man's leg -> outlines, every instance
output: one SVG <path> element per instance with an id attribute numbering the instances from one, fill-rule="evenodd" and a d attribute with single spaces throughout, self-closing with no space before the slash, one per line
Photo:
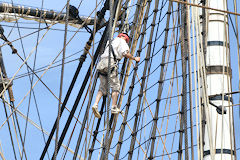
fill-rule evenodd
<path id="1" fill-rule="evenodd" d="M 113 91 L 112 94 L 112 104 L 111 113 L 114 114 L 119 114 L 121 112 L 120 108 L 117 107 L 118 94 L 119 94 L 117 91 Z"/>
<path id="2" fill-rule="evenodd" d="M 117 105 L 118 93 L 119 92 L 113 91 L 112 94 L 112 106 L 116 106 Z"/>
<path id="3" fill-rule="evenodd" d="M 95 117 L 100 118 L 101 118 L 101 116 L 99 112 L 98 111 L 98 104 L 103 94 L 102 91 L 98 91 L 94 105 L 92 107 L 93 112 L 95 116 Z"/>
<path id="4" fill-rule="evenodd" d="M 106 93 L 106 87 L 107 81 L 105 76 L 99 75 L 100 81 L 99 91 L 98 92 L 96 96 L 96 99 L 93 106 L 92 107 L 93 112 L 95 116 L 95 117 L 100 118 L 101 116 L 99 112 L 98 111 L 98 104 L 100 100 L 104 93 L 105 95 Z"/>
<path id="5" fill-rule="evenodd" d="M 117 68 L 115 68 L 115 70 L 111 73 L 110 78 L 112 79 L 110 79 L 111 81 L 110 82 L 112 90 L 112 106 L 111 110 L 112 114 L 119 114 L 121 110 L 117 107 L 118 93 L 119 95 L 120 85 L 120 81 L 119 83 Z"/>
<path id="6" fill-rule="evenodd" d="M 94 105 L 98 105 L 98 104 L 100 100 L 103 95 L 102 91 L 98 91 Z"/>

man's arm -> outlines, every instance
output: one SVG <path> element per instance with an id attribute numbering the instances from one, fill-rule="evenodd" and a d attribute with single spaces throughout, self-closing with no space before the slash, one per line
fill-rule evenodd
<path id="1" fill-rule="evenodd" d="M 140 60 L 140 57 L 136 57 L 132 56 L 128 51 L 127 54 L 124 55 L 124 57 L 134 60 L 137 62 L 141 61 Z"/>

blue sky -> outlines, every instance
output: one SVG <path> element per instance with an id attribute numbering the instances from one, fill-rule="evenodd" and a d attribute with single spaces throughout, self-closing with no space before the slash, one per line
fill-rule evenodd
<path id="1" fill-rule="evenodd" d="M 153 73 L 149 76 L 148 87 L 153 86 L 146 92 L 147 101 L 141 104 L 142 109 L 146 108 L 141 117 L 138 128 L 143 127 L 137 137 L 142 143 L 148 138 L 151 131 L 151 125 L 143 126 L 152 120 L 150 109 L 154 113 L 156 104 L 157 90 L 158 86 L 154 84 L 158 81 L 160 72 L 159 63 L 161 62 L 162 52 L 161 48 L 163 44 L 164 36 L 159 34 L 164 31 L 166 20 L 163 13 L 163 20 L 160 24 L 158 35 L 155 30 L 153 40 L 160 36 L 156 44 L 154 52 L 156 54 L 152 60 L 151 72 Z M 40 123 L 36 108 L 37 106 L 41 117 L 41 120 L 44 130 L 50 132 L 57 115 L 58 100 L 49 91 L 43 84 L 39 82 L 34 89 L 37 105 L 32 97 L 30 101 L 29 118 L 39 125 Z M 49 65 L 63 48 L 64 24 L 55 24 L 52 28 L 58 30 L 50 30 L 43 39 L 39 45 L 37 51 L 37 55 L 36 68 L 38 68 Z M 65 65 L 63 92 L 63 100 L 69 86 L 78 63 L 78 59 L 82 53 L 83 48 L 90 35 L 82 28 L 79 33 L 73 38 L 67 47 L 66 52 L 66 56 L 72 56 L 65 61 L 73 61 Z M 181 91 L 181 79 L 177 80 L 173 81 L 169 80 L 165 82 L 162 97 L 175 96 L 171 101 L 165 100 L 161 100 L 159 117 L 169 114 L 170 115 L 176 113 L 179 106 L 179 95 Z M 43 149 L 44 145 L 43 137 L 41 131 L 29 123 L 27 128 L 26 149 L 28 159 L 38 159 Z M 15 74 L 22 63 L 18 56 L 12 55 L 8 46 L 2 46 L 3 56 L 8 76 L 11 77 Z M 57 67 L 49 70 L 42 78 L 43 81 L 56 96 L 59 96 L 60 77 L 61 68 Z M 25 77 L 14 80 L 13 90 L 16 101 L 15 105 L 19 104 L 29 90 L 30 86 L 29 77 Z M 37 41 L 37 33 L 22 39 L 22 44 L 19 40 L 13 43 L 13 44 L 23 58 L 25 52 L 27 56 L 35 46 Z M 0 130 L 0 141 L 6 159 L 14 159 L 13 155 L 6 123 Z M 162 134 L 175 132 L 175 124 L 179 129 L 179 122 L 176 123 L 177 114 L 166 118 L 161 118 L 158 122 L 158 127 Z M 90 63 L 90 56 L 88 55 L 68 103 L 67 108 L 71 109 L 84 77 Z M 236 44 L 235 37 L 230 39 L 232 57 L 233 80 L 232 91 L 238 91 L 238 71 L 236 70 L 237 62 L 235 60 L 237 56 Z M 129 115 L 128 114 L 129 125 L 133 128 L 134 118 L 131 119 L 135 114 L 140 86 L 136 77 L 134 92 L 132 97 L 136 97 L 131 104 Z M 87 16 L 94 10 L 96 1 L 91 0 L 91 4 L 89 1 L 82 1 L 79 10 L 79 15 Z M 175 138 L 173 133 L 168 137 L 163 137 L 163 141 L 166 140 L 166 146 L 169 152 L 173 152 L 177 150 L 178 146 L 178 132 Z M 59 11 L 65 6 L 66 0 L 52 1 L 44 0 L 43 8 Z M 174 67 L 173 63 L 169 63 L 166 73 L 166 79 L 170 79 L 174 70 L 174 77 L 181 75 L 181 61 L 177 61 L 177 73 Z M 120 158 L 125 156 L 128 152 L 131 139 L 127 139 L 132 135 L 130 130 L 127 126 L 124 137 L 125 142 L 122 147 Z M 20 32 L 15 27 L 9 37 L 10 41 L 37 30 L 38 29 L 28 29 L 20 28 Z M 83 103 L 83 108 L 80 117 L 80 121 L 82 121 L 89 98 L 86 89 L 85 90 L 75 115 L 77 116 Z M 22 4 L 40 8 L 42 1 L 36 0 L 29 1 L 25 0 L 13 0 L 13 3 Z M 81 126 L 78 122 L 70 144 L 70 148 L 74 150 Z M 33 21 L 20 20 L 18 25 L 21 27 L 27 27 L 38 28 L 38 23 Z M 29 96 L 19 105 L 19 110 L 26 115 L 28 110 Z M 239 111 L 237 107 L 234 110 L 236 129 L 237 134 L 239 131 Z M 6 35 L 9 34 L 14 23 L 8 23 L 2 22 Z M 60 124 L 60 132 L 63 128 L 66 120 L 70 112 L 64 111 Z M 89 112 L 89 130 L 95 129 L 96 123 L 93 123 L 92 111 Z M 165 154 L 161 140 L 157 138 L 156 143 L 160 143 L 158 146 L 159 151 L 156 155 Z M 77 29 L 72 27 L 68 27 L 69 31 L 67 37 L 68 41 L 72 37 Z M 75 118 L 70 125 L 70 129 L 63 143 L 66 144 L 75 123 Z M 18 116 L 22 131 L 24 134 L 25 121 L 22 117 Z M 100 40 L 103 29 L 96 36 L 94 48 L 96 50 L 99 39 Z M 169 52 L 169 62 L 174 61 L 174 46 Z M 144 62 L 142 62 L 137 73 L 139 78 L 141 78 L 144 66 Z M 3 107 L 1 107 L 0 125 L 5 121 L 5 117 Z M 133 154 L 136 158 L 139 151 L 139 158 L 144 156 L 141 149 L 137 149 Z M 112 147 L 117 143 L 119 134 L 117 130 L 113 140 Z M 17 77 L 28 72 L 25 65 L 17 75 Z M 33 65 L 35 51 L 28 61 L 28 65 Z M 52 141 L 49 152 L 51 158 L 54 148 L 54 142 Z M 142 61 L 147 51 L 147 47 L 144 47 L 141 54 Z M 119 129 L 123 119 L 120 115 L 116 128 Z M 73 5 L 77 7 L 81 1 L 74 1 L 69 2 Z M 122 108 L 125 108 L 128 92 L 124 98 Z M 136 7 L 132 6 L 132 11 L 129 17 L 129 21 L 133 20 L 132 13 Z M 129 89 L 130 83 L 132 78 L 132 74 L 129 78 L 126 91 Z M 234 104 L 238 103 L 238 95 L 234 95 Z M 180 46 L 178 46 L 177 59 L 180 59 Z M 73 154 L 67 153 L 66 159 L 71 159 Z M 64 150 L 61 148 L 58 157 L 60 159 Z M 85 131 L 81 145 L 83 146 L 86 135 Z M 143 45 L 146 45 L 149 35 L 149 31 Z M 104 129 L 102 119 L 99 131 Z M 98 149 L 94 153 L 94 159 L 98 156 Z M 96 137 L 101 140 L 103 131 Z M 46 30 L 40 32 L 39 37 L 43 36 Z M 150 23 L 152 19 L 152 14 L 147 26 L 150 28 Z M 116 147 L 109 151 L 115 154 Z M 233 35 L 232 27 L 230 25 L 230 35 Z M 168 88 L 173 82 L 173 87 L 172 91 Z M 96 143 L 95 148 L 100 148 L 99 143 Z M 239 136 L 236 136 L 236 142 L 239 142 Z M 177 154 L 173 154 L 172 157 L 174 160 Z M 164 13 L 167 9 L 167 5 L 163 9 Z M 36 75 L 41 76 L 43 72 L 40 72 Z M 40 27 L 47 27 L 44 23 Z M 90 48 L 90 55 L 94 51 Z M 17 151 L 17 144 L 15 140 L 15 147 Z M 62 60 L 60 55 L 57 60 Z M 34 77 L 34 83 L 38 79 Z M 86 94 L 86 100 L 84 103 L 84 97 Z M 101 4 L 97 11 L 103 6 Z M 196 134 L 196 127 L 193 132 Z M 10 0 L 4 1 L 12 3 Z M 135 147 L 139 146 L 136 142 Z M 109 156 L 110 160 L 114 157 Z M 147 106 L 152 103 L 149 108 Z M 82 148 L 80 146 L 80 154 Z M 84 150 L 82 155 L 84 158 Z M 94 98 L 97 90 L 97 87 L 94 96 Z M 87 139 L 90 139 L 88 134 Z M 240 148 L 238 143 L 237 148 Z M 172 143 L 174 144 L 172 149 Z"/>

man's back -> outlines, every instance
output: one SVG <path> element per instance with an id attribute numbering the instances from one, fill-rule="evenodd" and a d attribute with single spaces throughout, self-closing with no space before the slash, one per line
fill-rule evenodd
<path id="1" fill-rule="evenodd" d="M 112 41 L 112 45 L 114 52 L 115 55 L 118 60 L 122 59 L 124 54 L 128 51 L 129 51 L 129 47 L 125 40 L 122 39 L 118 37 L 117 37 Z M 103 55 L 102 53 L 101 58 L 107 58 L 109 54 L 109 42 L 108 42 L 105 49 Z M 114 54 L 111 54 L 111 58 L 114 58 L 113 55 Z"/>

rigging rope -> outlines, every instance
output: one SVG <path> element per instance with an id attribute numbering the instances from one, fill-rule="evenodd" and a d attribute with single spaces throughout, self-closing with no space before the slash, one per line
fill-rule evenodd
<path id="1" fill-rule="evenodd" d="M 76 158 L 78 152 L 82 137 L 86 121 L 87 121 L 89 113 L 89 110 L 92 99 L 95 89 L 91 90 L 89 97 L 90 97 L 87 105 L 86 111 L 84 117 L 82 124 L 83 122 L 83 124 L 80 131 L 76 146 L 74 155 L 73 159 L 77 159 Z M 98 74 L 95 74 L 93 86 L 92 88 L 95 88 L 97 80 Z"/>
<path id="2" fill-rule="evenodd" d="M 155 138 L 157 125 L 157 120 L 160 104 L 160 100 L 162 93 L 163 84 L 164 72 L 164 67 L 165 59 L 166 49 L 165 47 L 162 56 L 161 68 L 159 81 L 160 83 L 158 85 L 158 91 L 157 102 L 155 112 L 154 119 L 153 117 L 154 123 L 151 138 L 152 143 L 151 147 L 150 156 L 149 155 L 148 159 L 153 159 L 154 146 L 156 137 Z M 164 45 L 168 44 L 167 43 L 168 31 L 168 29 L 170 21 L 170 15 L 169 13 L 168 15 L 166 25 L 166 30 L 165 34 Z M 168 11 L 170 14 L 171 6 L 172 8 L 172 3 L 170 2 L 168 7 Z M 157 3 L 155 9 L 157 9 L 158 5 L 157 7 L 158 3 L 156 2 L 154 3 Z"/>
<path id="3" fill-rule="evenodd" d="M 118 117 L 119 116 L 114 116 L 113 119 L 114 117 L 113 121 L 114 119 L 113 125 L 111 129 L 110 144 L 111 144 L 113 136 L 113 134 L 115 130 L 116 125 Z M 140 15 L 137 16 L 139 16 L 137 22 L 141 21 L 142 20 L 144 7 L 140 7 L 142 6 L 140 4 L 139 7 L 135 10 L 139 10 L 140 8 Z M 141 29 L 140 25 L 138 25 L 136 29 L 136 31 L 135 36 L 139 36 L 140 29 Z M 131 49 L 131 52 L 130 52 L 132 55 L 136 47 L 136 41 L 135 38 L 133 43 L 135 43 Z M 121 98 L 122 100 L 122 95 L 120 94 L 119 106 L 121 106 L 122 101 Z M 129 73 L 130 69 L 130 67 L 128 67 L 126 72 L 128 72 L 125 74 L 128 75 L 127 73 Z M 147 1 L 144 1 L 143 6 L 145 6 L 146 2 Z M 121 92 L 122 92 L 126 89 L 123 87 Z M 129 64 L 131 64 L 131 60 L 129 60 Z M 135 31 L 133 30 L 130 32 L 132 33 Z M 135 14 L 135 18 L 137 15 L 138 14 Z M 120 77 L 120 81 L 121 83 L 121 79 Z M 122 65 L 125 66 L 125 65 L 126 64 Z M 125 75 L 125 80 L 126 78 L 126 77 Z"/>
<path id="4" fill-rule="evenodd" d="M 168 115 L 165 115 L 165 111 L 163 116 L 159 115 L 158 116 L 153 118 L 149 115 L 154 115 L 151 110 L 151 107 L 160 100 L 161 101 L 166 100 L 165 109 L 166 111 L 167 104 L 169 103 L 169 110 L 170 112 L 170 105 L 171 103 L 171 107 L 175 105 L 174 111 L 180 103 L 181 98 L 181 94 L 173 95 L 169 93 L 176 90 L 173 87 L 175 84 L 178 88 L 179 78 L 181 82 L 181 76 L 183 76 L 184 75 L 177 75 L 177 69 L 178 61 L 182 61 L 182 58 L 177 57 L 177 47 L 181 42 L 181 40 L 179 40 L 174 40 L 178 42 L 164 45 L 162 46 L 164 47 L 157 47 L 160 48 L 158 51 L 153 51 L 154 49 L 150 53 L 148 66 L 146 70 L 148 70 L 146 73 L 145 78 L 149 79 L 153 79 L 156 75 L 156 71 L 160 71 L 162 67 L 166 73 L 164 73 L 163 80 L 155 80 L 151 81 L 149 86 L 148 81 L 149 80 L 147 80 L 143 88 L 143 97 L 141 98 L 144 98 L 143 103 L 140 104 L 142 105 L 146 102 L 146 106 L 142 107 L 140 106 L 139 112 L 139 117 L 137 120 L 136 131 L 135 133 L 139 135 L 135 137 L 139 146 L 133 148 L 136 154 L 133 154 L 138 156 L 139 159 L 143 154 L 145 159 L 148 155 L 150 159 L 156 158 L 155 159 L 161 158 L 159 157 L 166 158 L 163 156 L 168 156 L 169 159 L 174 159 L 174 157 L 170 157 L 174 154 L 176 154 L 181 151 L 179 150 L 175 152 L 173 151 L 178 149 L 174 146 L 174 141 L 175 135 L 176 133 L 176 137 L 179 136 L 179 132 L 181 132 L 178 127 L 176 127 L 178 122 L 177 122 L 179 111 L 176 113 L 172 113 L 172 107 L 171 109 L 171 113 L 169 112 L 168 113 Z M 105 125 L 104 124 L 104 129 L 99 130 L 100 127 L 103 126 L 104 122 L 101 125 L 101 119 L 98 119 L 97 124 L 96 123 L 89 115 L 89 119 L 87 118 L 86 122 L 87 124 L 82 125 L 84 129 L 86 128 L 90 129 L 89 131 L 87 130 L 85 136 L 84 131 L 81 136 L 84 138 L 84 143 L 83 141 L 81 146 L 80 144 L 81 151 L 80 155 L 85 155 L 85 157 L 89 159 L 94 159 L 98 157 L 92 153 L 96 150 L 99 150 L 99 154 L 101 151 L 104 147 L 104 146 L 99 147 L 101 148 L 94 148 L 97 137 L 103 135 L 103 137 L 108 137 L 105 134 L 107 130 Z M 121 128 L 126 126 L 126 123 L 131 129 L 130 125 L 132 123 L 133 125 L 133 119 L 136 119 L 136 116 L 131 116 L 131 112 L 135 110 L 132 106 L 135 107 L 134 105 L 138 96 L 135 97 L 136 93 L 140 89 L 137 89 L 137 85 L 143 85 L 139 79 L 133 80 L 133 78 L 131 84 L 128 82 L 127 86 L 128 85 L 130 84 L 130 86 L 127 91 L 122 92 L 122 96 L 129 94 L 128 97 L 124 98 L 124 104 L 126 99 L 130 99 L 129 100 L 126 104 L 122 106 L 122 110 L 125 109 L 130 108 L 132 109 L 128 111 L 129 116 L 128 118 L 125 111 L 125 114 L 123 118 L 127 117 L 116 130 L 112 128 L 111 133 L 111 137 L 113 134 L 114 138 L 120 134 L 118 133 L 122 132 Z M 169 84 L 173 86 L 169 86 L 169 90 L 167 96 L 168 97 L 163 96 L 152 101 L 150 100 L 151 103 L 149 105 L 147 98 L 147 91 L 151 92 L 155 92 L 157 87 L 157 84 L 160 85 L 160 83 L 165 83 L 169 80 Z M 127 133 L 123 134 L 124 139 L 122 139 L 122 141 L 115 142 L 115 143 L 111 145 L 111 141 L 107 147 L 109 147 L 110 152 L 110 156 L 116 156 L 116 153 L 112 155 L 111 151 L 115 148 L 117 153 L 118 149 L 119 144 L 120 145 L 124 148 L 129 141 L 132 135 L 129 132 L 133 131 L 130 129 L 130 131 L 126 131 L 126 132 Z M 155 40 L 151 41 L 155 44 L 160 44 L 159 46 L 161 46 L 162 41 L 163 41 L 162 35 L 167 32 L 175 32 L 176 29 L 178 32 L 181 25 L 179 25 L 175 27 L 171 27 L 165 28 L 167 29 L 159 32 L 162 33 L 158 36 L 156 33 Z M 143 62 L 148 60 L 148 56 L 146 60 L 145 58 L 140 64 L 140 62 L 136 65 L 133 68 L 128 74 L 126 73 L 122 73 L 123 78 L 127 76 L 133 76 L 131 77 L 138 76 L 137 74 L 137 69 L 141 72 L 142 72 Z M 163 50 L 168 48 L 169 50 L 169 54 L 166 56 L 167 62 L 162 63 L 159 65 L 155 65 L 154 63 L 154 59 L 161 59 L 157 55 L 162 55 L 164 51 Z M 194 68 L 194 71 L 188 71 L 190 72 L 184 76 L 190 76 L 191 76 L 192 72 L 195 74 L 194 78 L 196 79 L 198 73 L 198 80 L 203 79 L 205 79 L 199 75 L 203 75 L 204 69 L 201 65 L 201 71 L 200 68 L 200 63 L 198 62 L 198 70 L 197 72 Z M 156 127 L 155 133 L 155 137 L 153 135 L 153 128 L 154 124 L 162 117 L 162 121 L 161 126 L 166 126 L 165 133 L 166 134 L 162 134 L 162 127 L 161 129 Z M 170 150 L 166 145 L 164 144 L 169 143 L 168 140 L 169 138 L 165 135 L 169 133 L 172 133 L 170 137 L 173 139 L 171 151 Z M 165 14 L 163 14 L 163 17 L 159 23 L 160 25 L 164 24 L 167 22 L 165 21 L 168 15 L 173 13 L 177 11 L 171 11 L 173 12 L 168 12 Z M 185 94 L 188 94 L 195 91 L 195 93 L 201 89 L 205 89 L 205 87 L 203 86 L 196 87 L 197 83 L 196 81 L 194 89 L 190 90 Z M 176 68 L 176 76 L 172 75 L 172 77 L 164 77 L 168 76 L 167 72 L 167 68 L 172 67 L 172 65 L 176 67 L 173 67 L 172 74 L 174 74 Z M 172 53 L 171 51 L 171 47 L 172 47 L 175 46 L 175 57 L 174 61 L 169 61 L 169 57 L 172 58 L 170 52 Z M 106 117 L 106 113 L 111 110 L 109 109 L 108 109 L 104 111 L 104 106 L 103 103 L 101 109 L 100 113 L 103 118 L 105 118 L 103 116 L 104 112 Z M 171 131 L 175 129 L 172 128 L 170 129 L 171 125 L 170 120 L 173 121 L 176 116 L 175 132 L 171 132 Z M 196 130 L 198 130 L 198 122 L 194 121 L 197 123 L 191 125 L 187 127 L 188 131 L 190 131 L 190 128 L 195 125 L 196 126 Z M 149 130 L 149 134 L 146 136 L 147 135 L 142 135 L 142 130 Z M 152 20 L 154 12 L 149 12 L 148 18 Z M 146 46 L 140 47 L 138 43 L 139 50 L 148 48 L 149 44 L 145 45 Z M 94 126 L 95 125 L 96 125 L 96 128 L 93 134 L 90 128 Z M 194 20 L 198 22 L 194 22 L 190 23 L 193 25 L 196 24 L 196 29 L 199 22 L 198 20 Z M 147 32 L 151 27 L 151 25 L 146 25 L 146 27 L 145 31 Z M 191 144 L 191 146 L 187 148 L 190 149 L 190 147 L 195 147 L 199 144 L 198 140 L 195 145 Z M 61 158 L 62 159 L 64 159 L 66 155 L 67 152 L 66 149 Z M 68 145 L 66 147 L 67 149 L 70 145 L 71 137 L 68 141 Z M 113 121 L 111 122 L 111 118 L 109 122 L 114 124 L 112 125 L 119 125 Z M 165 125 L 163 122 L 165 117 L 166 119 L 167 117 L 167 122 Z M 159 142 L 161 139 L 163 144 L 163 145 L 159 146 Z M 155 151 L 152 153 L 151 148 L 152 144 Z M 199 108 L 196 101 L 195 107 L 197 111 L 198 107 Z M 178 35 L 176 36 L 175 37 L 175 33 L 171 33 L 174 34 L 171 38 L 174 37 L 177 39 Z M 193 42 L 194 40 L 195 42 L 195 36 L 191 36 Z M 145 117 L 149 116 L 150 117 L 146 118 L 146 122 L 144 122 L 144 117 L 145 115 Z M 120 156 L 120 150 L 119 153 L 118 157 L 122 157 L 121 159 L 125 158 L 125 155 L 124 157 Z M 189 55 L 189 59 L 191 56 L 195 56 L 195 53 L 191 54 L 193 55 Z M 89 94 L 88 98 L 92 98 L 92 94 Z M 95 72 L 92 71 L 92 65 L 90 73 L 90 74 Z M 157 143 L 156 140 L 151 138 L 153 137 L 158 139 Z M 163 151 L 161 152 L 159 156 L 159 150 L 162 149 Z M 143 35 L 142 36 L 142 38 L 145 33 L 143 32 L 139 34 Z M 175 104 L 174 100 L 178 101 L 178 104 Z M 166 3 L 162 1 L 163 7 Z M 85 106 L 84 102 L 83 102 L 81 107 Z M 177 80 L 177 84 L 174 83 L 175 79 Z M 95 88 L 92 88 L 91 91 L 95 91 Z M 157 114 L 157 110 L 155 110 L 155 115 Z M 194 150 L 199 150 L 198 148 L 194 148 Z M 88 135 L 93 136 L 92 139 Z M 165 140 L 164 138 L 162 139 L 162 136 L 165 136 Z M 92 142 L 91 146 L 90 144 L 90 139 Z M 141 154 L 140 152 L 140 147 L 142 150 Z M 201 38 L 197 37 L 198 41 Z M 86 53 L 91 56 L 93 56 L 89 53 Z M 173 2 L 169 1 L 165 1 L 171 3 Z M 135 89 L 133 92 L 133 87 L 135 87 Z M 177 92 L 179 92 L 179 90 L 177 87 Z M 142 117 L 140 116 L 144 114 L 146 114 Z M 87 142 L 88 137 L 89 138 L 89 142 Z M 139 41 L 137 43 L 141 42 L 140 38 Z M 29 74 L 30 73 L 25 73 L 25 75 Z M 194 96 L 200 95 L 199 93 Z M 80 116 L 81 109 L 83 108 L 81 108 L 79 114 Z M 137 6 L 135 3 L 133 6 Z M 166 8 L 162 9 L 166 11 Z M 85 52 L 89 52 L 89 49 L 88 51 L 86 50 Z M 177 100 L 172 98 L 178 98 Z M 87 103 L 91 103 L 91 99 L 90 101 Z M 160 110 L 158 114 L 161 114 Z M 158 131 L 158 136 L 156 132 L 156 131 Z M 186 149 L 182 149 L 183 152 Z M 74 130 L 74 128 L 72 132 L 73 134 Z M 140 134 L 140 140 L 139 138 L 138 140 L 139 136 Z M 187 111 L 190 112 L 190 109 Z M 201 120 L 199 123 L 202 123 Z M 171 22 L 171 26 L 173 22 Z M 144 23 L 142 24 L 142 28 Z M 200 48 L 198 48 L 199 52 Z M 35 69 L 35 73 L 37 73 L 36 71 Z M 192 80 L 190 80 L 189 85 L 191 81 Z M 130 93 L 132 94 L 130 97 Z M 107 139 L 103 139 L 103 141 L 105 140 Z M 154 143 L 151 141 L 155 141 Z M 98 145 L 102 145 L 101 143 Z M 193 32 L 191 33 L 194 35 Z M 126 157 L 128 154 L 127 152 Z M 143 11 L 146 12 L 146 10 Z M 234 92 L 229 93 L 230 94 Z M 160 10 L 159 8 L 158 11 Z M 140 50 L 139 53 L 141 52 Z M 91 83 L 90 81 L 89 84 Z M 88 90 L 87 93 L 88 95 Z M 169 123 L 168 121 L 169 118 Z M 138 154 L 137 152 L 138 149 Z"/>
<path id="5" fill-rule="evenodd" d="M 62 105 L 61 109 L 61 113 L 62 113 L 69 98 L 71 92 L 76 81 L 78 75 L 81 69 L 82 65 L 86 58 L 86 52 L 84 52 L 84 54 L 80 57 L 80 61 L 76 71 L 74 75 L 73 79 L 71 83 L 66 96 Z M 54 132 L 56 128 L 56 122 L 55 122 L 49 137 L 46 145 L 45 146 L 40 158 L 41 159 L 43 159 L 45 155 L 49 145 Z M 70 116 L 68 120 L 68 121 L 72 121 L 71 120 L 74 114 L 72 113 L 76 112 L 73 110 L 76 110 L 76 106 L 75 109 L 74 107 L 70 113 Z M 89 69 L 84 81 L 86 81 L 86 79 L 89 75 L 90 73 L 90 69 Z M 83 92 L 84 88 L 85 87 L 82 87 L 80 92 Z M 60 139 L 63 138 L 63 136 L 62 138 L 63 132 L 59 141 L 63 141 Z M 70 44 L 68 43 L 70 42 L 72 38 L 71 38 L 69 42 L 66 44 Z M 95 63 L 96 58 L 95 56 L 95 60 L 93 60 Z M 81 98 L 81 94 L 79 94 L 80 96 Z M 74 37 L 76 34 L 75 32 Z M 98 55 L 96 54 L 95 54 L 96 56 Z M 58 149 L 59 151 L 59 146 Z M 66 129 L 66 126 L 65 127 Z M 66 133 L 66 130 L 65 131 Z"/>
<path id="6" fill-rule="evenodd" d="M 18 128 L 19 135 L 23 149 L 22 147 L 22 154 L 20 152 L 20 155 L 21 159 L 24 157 L 22 156 L 21 155 L 23 155 L 24 155 L 27 160 L 27 157 L 25 149 L 25 134 L 23 139 L 22 136 L 21 131 L 18 119 L 16 112 L 14 112 L 14 116 L 16 116 L 11 118 L 15 119 L 17 126 L 17 130 Z M 13 93 L 12 89 L 9 85 L 9 84 L 6 85 L 10 87 L 9 89 L 8 87 L 10 99 L 11 101 L 10 103 L 12 104 L 13 108 L 11 108 L 11 109 L 13 113 L 13 110 L 15 107 Z M 3 40 L 7 42 L 7 44 L 11 47 L 12 51 L 12 53 L 17 53 L 17 50 L 13 47 L 12 43 L 8 41 L 6 37 L 4 35 L 2 31 L 2 36 Z M 5 91 L 8 88 L 4 88 Z"/>
<path id="7" fill-rule="evenodd" d="M 137 123 L 139 112 L 141 101 L 143 95 L 143 91 L 145 83 L 145 76 L 148 63 L 151 50 L 151 47 L 153 35 L 155 25 L 156 15 L 158 7 L 159 1 L 157 0 L 155 2 L 154 16 L 151 25 L 151 30 L 149 39 L 148 44 L 147 54 L 146 56 L 144 69 L 142 78 L 142 82 L 139 95 L 137 107 L 136 111 L 136 115 L 133 129 L 131 142 L 130 146 L 128 159 L 132 159 L 134 144 L 135 146 L 135 141 L 137 133 L 136 131 Z"/>
<path id="8" fill-rule="evenodd" d="M 222 10 L 214 8 L 208 7 L 204 5 L 197 5 L 199 4 L 185 2 L 181 0 L 168 0 L 171 1 L 183 4 L 192 6 L 200 8 L 205 9 L 216 11 L 222 12 L 223 13 L 232 14 L 238 16 L 240 16 L 240 13 L 227 11 L 228 10 Z"/>
<path id="9" fill-rule="evenodd" d="M 126 120 L 127 118 L 130 105 L 130 103 L 133 91 L 135 79 L 137 72 L 138 67 L 138 63 L 136 61 L 136 64 L 134 68 L 134 71 L 131 84 L 130 89 L 130 91 L 126 105 L 127 106 L 125 110 L 124 118 L 121 126 L 121 129 L 119 137 L 118 143 L 115 154 L 114 158 L 115 160 L 119 159 L 119 156 L 121 148 L 122 141 L 125 129 L 125 125 L 127 124 Z M 140 45 L 139 43 L 139 48 L 141 47 L 143 42 L 144 34 L 141 36 Z M 147 19 L 144 19 L 143 22 L 143 29 L 144 31 L 146 27 L 146 23 Z M 147 9 L 145 15 L 149 15 L 148 14 L 149 9 Z M 140 56 L 140 52 L 141 53 L 138 49 L 137 56 Z M 146 4 L 146 1 L 145 1 L 143 5 Z M 142 19 L 141 17 L 140 21 Z M 148 8 L 150 7 L 146 7 Z"/>
<path id="10" fill-rule="evenodd" d="M 235 17 L 236 33 L 237 45 L 238 61 L 238 74 L 239 72 L 238 76 L 239 78 L 239 84 L 240 82 L 240 46 L 239 39 L 239 35 L 238 20 L 236 15 Z M 235 125 L 234 120 L 232 115 L 233 129 L 233 133 L 234 139 L 235 141 Z M 234 11 L 237 12 L 237 4 L 236 0 L 234 0 Z M 234 143 L 234 149 L 235 153 L 237 153 L 236 150 L 236 143 Z M 240 90 L 240 86 L 238 86 L 238 90 Z M 240 116 L 240 108 L 239 110 L 239 118 Z M 233 111 L 233 107 L 231 112 L 234 113 Z M 239 98 L 239 102 L 240 104 L 240 100 Z M 237 157 L 236 154 L 235 157 Z M 230 15 L 229 17 L 231 18 Z"/>
<path id="11" fill-rule="evenodd" d="M 56 160 L 57 156 L 58 142 L 59 127 L 59 123 L 61 115 L 61 104 L 62 96 L 63 80 L 64 76 L 65 62 L 66 44 L 67 40 L 67 31 L 69 20 L 69 10 L 70 12 L 69 8 L 70 8 L 69 4 L 70 0 L 68 0 L 66 4 L 66 17 L 65 24 L 64 41 L 63 47 L 62 62 L 61 73 L 59 94 L 58 109 L 57 116 L 56 127 L 57 125 L 56 134 L 56 138 L 54 152 L 55 153 L 53 159 L 54 160 Z"/>
<path id="12" fill-rule="evenodd" d="M 76 99 L 74 103 L 73 107 L 71 111 L 65 126 L 58 143 L 61 144 L 64 138 L 69 127 L 69 125 L 76 110 L 79 102 L 81 98 L 83 92 L 85 88 L 87 82 L 90 75 L 91 69 L 91 63 L 90 66 L 87 72 L 82 85 L 80 89 Z M 106 32 L 106 28 L 105 31 L 103 35 L 103 37 L 100 43 L 102 45 L 99 45 L 97 50 L 95 54 L 93 59 L 93 63 L 95 63 L 99 53 L 102 51 L 100 51 L 101 49 L 103 44 L 106 43 L 106 37 L 105 39 Z M 58 152 L 59 150 L 61 148 L 58 148 Z M 85 124 L 82 125 L 85 126 Z"/>
<path id="13" fill-rule="evenodd" d="M 198 104 L 197 89 L 196 90 L 197 86 L 197 75 L 196 62 L 195 49 L 193 49 L 193 61 L 194 69 L 193 67 L 194 73 L 194 80 L 195 96 L 195 106 L 199 105 Z M 197 115 L 198 111 L 196 106 L 195 114 L 196 112 L 196 122 L 197 126 L 196 127 L 197 131 L 196 129 L 197 135 L 197 149 L 198 159 L 200 159 L 200 147 L 199 143 L 201 143 L 199 137 L 199 132 L 198 128 L 199 130 L 198 123 L 198 113 Z M 192 8 L 192 12 L 191 17 L 192 15 L 192 21 L 194 21 L 192 24 L 192 34 L 195 35 L 195 29 L 194 31 L 195 25 L 195 20 L 196 14 L 195 15 L 196 11 L 195 12 L 196 8 Z M 193 39 L 192 44 L 193 48 L 195 48 L 196 44 L 195 46 L 195 41 L 197 40 Z M 192 0 L 191 1 L 192 3 Z"/>
<path id="14" fill-rule="evenodd" d="M 111 53 L 113 49 L 112 46 L 112 39 L 114 31 L 113 24 L 113 17 L 114 17 L 113 13 L 117 11 L 115 10 L 118 10 L 119 6 L 117 8 L 113 8 L 113 1 L 111 0 L 109 0 L 109 10 L 110 14 L 108 26 L 108 40 L 109 44 L 108 59 L 107 79 L 107 107 L 106 124 L 107 128 L 105 137 L 105 141 L 103 143 L 103 149 L 101 157 L 101 160 L 108 160 L 109 146 L 109 140 L 108 138 L 110 130 L 109 113 L 110 113 L 109 111 L 111 99 L 110 86 L 111 81 L 110 83 L 111 65 L 111 54 L 115 54 L 113 53 Z M 118 0 L 114 3 L 117 4 L 118 4 Z"/>

